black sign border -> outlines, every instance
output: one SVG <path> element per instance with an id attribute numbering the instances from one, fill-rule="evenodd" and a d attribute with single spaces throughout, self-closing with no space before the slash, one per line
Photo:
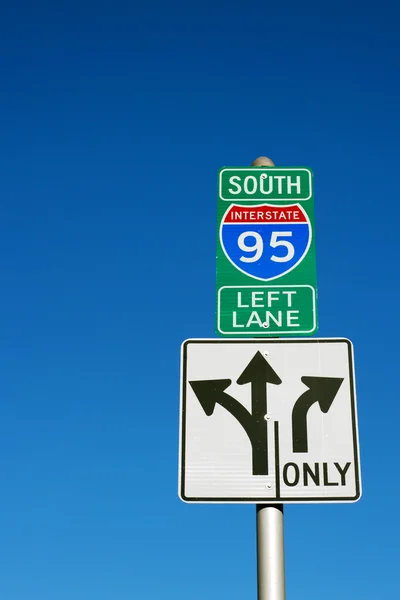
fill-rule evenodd
<path id="1" fill-rule="evenodd" d="M 251 504 L 316 503 L 348 503 L 355 502 L 361 498 L 361 483 L 358 441 L 358 433 L 355 396 L 355 384 L 353 350 L 352 342 L 346 338 L 317 338 L 305 339 L 301 338 L 279 339 L 209 339 L 188 339 L 182 344 L 181 365 L 182 372 L 181 383 L 180 450 L 180 472 L 179 497 L 186 503 L 224 503 L 235 504 L 244 503 Z M 352 429 L 353 435 L 354 466 L 356 490 L 355 496 L 337 497 L 310 497 L 286 498 L 279 495 L 279 489 L 276 498 L 266 497 L 252 498 L 246 497 L 210 497 L 186 497 L 185 492 L 185 458 L 186 436 L 186 400 L 187 378 L 187 346 L 193 344 L 208 344 L 212 343 L 221 344 L 267 344 L 303 343 L 307 344 L 340 343 L 346 343 L 348 351 L 351 403 Z"/>

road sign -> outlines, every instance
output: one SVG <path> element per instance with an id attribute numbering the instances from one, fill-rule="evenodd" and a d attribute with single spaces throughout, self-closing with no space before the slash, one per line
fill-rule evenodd
<path id="1" fill-rule="evenodd" d="M 313 335 L 317 330 L 316 285 L 312 172 L 308 168 L 248 167 L 222 168 L 219 173 L 217 248 L 217 334 L 224 336 L 248 336 Z"/>
<path id="2" fill-rule="evenodd" d="M 180 443 L 180 497 L 187 502 L 289 503 L 294 502 L 352 502 L 359 499 L 361 491 L 352 343 L 346 339 L 289 339 L 266 340 L 222 339 L 188 340 L 182 346 L 181 432 Z"/>

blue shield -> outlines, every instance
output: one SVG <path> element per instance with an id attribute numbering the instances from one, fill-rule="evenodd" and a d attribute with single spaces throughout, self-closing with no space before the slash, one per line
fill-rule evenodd
<path id="1" fill-rule="evenodd" d="M 306 213 L 300 204 L 280 205 L 261 204 L 249 206 L 231 204 L 222 220 L 220 230 L 220 241 L 226 256 L 237 269 L 253 278 L 264 281 L 275 279 L 284 275 L 299 265 L 306 255 L 311 243 L 312 233 L 310 222 Z"/>

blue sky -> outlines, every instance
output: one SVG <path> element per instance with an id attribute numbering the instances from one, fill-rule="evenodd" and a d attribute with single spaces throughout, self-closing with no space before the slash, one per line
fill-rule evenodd
<path id="1" fill-rule="evenodd" d="M 223 165 L 248 165 L 260 154 L 270 155 L 277 165 L 306 165 L 314 169 L 320 336 L 348 336 L 355 346 L 363 485 L 363 498 L 354 505 L 288 506 L 285 514 L 287 593 L 295 600 L 373 600 L 398 597 L 398 439 L 399 233 L 399 10 L 395 2 L 291 2 L 249 5 L 235 2 L 83 2 L 13 2 L 2 8 L 0 44 L 1 209 L 0 416 L 0 597 L 9 600 L 245 599 L 256 597 L 254 506 L 184 505 L 177 496 L 180 342 L 189 337 L 214 337 L 216 193 L 217 171 Z"/>

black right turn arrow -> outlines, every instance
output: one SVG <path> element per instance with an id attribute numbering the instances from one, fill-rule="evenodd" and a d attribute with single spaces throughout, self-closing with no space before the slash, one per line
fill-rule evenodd
<path id="1" fill-rule="evenodd" d="M 343 378 L 305 376 L 300 379 L 309 389 L 300 396 L 296 402 L 292 412 L 292 428 L 293 452 L 308 452 L 307 415 L 309 410 L 317 401 L 323 414 L 328 412 L 339 389 L 343 381 Z"/>

